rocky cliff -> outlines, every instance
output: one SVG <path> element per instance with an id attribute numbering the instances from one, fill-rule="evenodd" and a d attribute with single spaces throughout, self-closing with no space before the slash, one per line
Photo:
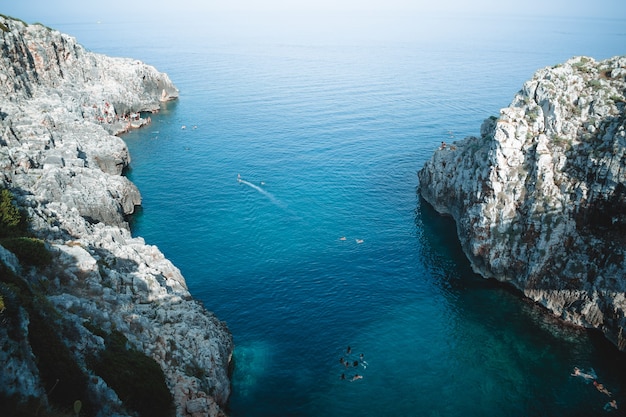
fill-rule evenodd
<path id="1" fill-rule="evenodd" d="M 442 144 L 418 174 L 421 195 L 441 213 L 450 215 L 455 219 L 461 244 L 475 271 L 487 277 L 510 283 L 556 315 L 571 323 L 600 330 L 622 351 L 626 350 L 626 87 L 626 57 L 617 57 L 597 62 L 589 57 L 576 57 L 560 65 L 539 70 L 514 97 L 511 105 L 483 123 L 479 135 L 451 144 Z"/>
<path id="2" fill-rule="evenodd" d="M 0 331 L 0 388 L 5 395 L 14 398 L 35 398 L 45 407 L 50 397 L 61 392 L 64 376 L 56 377 L 56 384 L 46 383 L 35 347 L 30 344 L 34 320 L 23 298 L 26 291 L 57 313 L 45 316 L 62 334 L 62 341 L 84 374 L 92 415 L 131 415 L 124 398 L 88 365 L 105 349 L 113 335 L 122 334 L 125 339 L 124 348 L 145 353 L 160 365 L 179 416 L 221 415 L 230 393 L 228 371 L 233 349 L 232 337 L 224 324 L 191 297 L 181 273 L 157 248 L 131 236 L 126 219 L 142 201 L 138 189 L 121 174 L 131 161 L 125 143 L 114 135 L 149 122 L 148 112 L 158 111 L 162 102 L 177 98 L 178 92 L 166 74 L 135 60 L 109 57 L 87 51 L 71 37 L 40 25 L 30 25 L 0 15 L 0 180 L 30 217 L 30 233 L 44 241 L 53 261 L 44 267 L 25 266 L 0 245 L 0 275 L 20 276 L 28 286 L 17 291 L 15 284 L 0 281 L 0 318 L 3 325 Z"/>

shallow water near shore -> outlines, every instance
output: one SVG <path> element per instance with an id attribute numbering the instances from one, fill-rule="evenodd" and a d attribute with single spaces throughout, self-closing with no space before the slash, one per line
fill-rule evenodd
<path id="1" fill-rule="evenodd" d="M 626 359 L 599 335 L 560 323 L 514 291 L 473 274 L 459 247 L 452 221 L 437 214 L 417 196 L 417 172 L 442 140 L 448 142 L 478 133 L 483 120 L 504 108 L 535 70 L 581 54 L 600 59 L 624 53 L 625 20 L 521 20 L 505 29 L 495 20 L 482 19 L 462 31 L 425 37 L 423 31 L 398 29 L 383 36 L 352 30 L 314 31 L 243 33 L 221 25 L 191 26 L 187 31 L 119 23 L 50 25 L 71 34 L 92 51 L 140 59 L 168 73 L 181 92 L 179 101 L 166 104 L 148 127 L 123 135 L 133 157 L 128 176 L 142 191 L 144 205 L 132 221 L 133 233 L 158 246 L 181 270 L 193 295 L 230 326 L 236 344 L 230 416 L 379 416 L 383 415 L 474 416 L 579 416 L 619 413 L 602 410 L 609 399 L 582 378 L 570 376 L 574 365 L 595 373 L 626 410 Z M 453 26 L 455 19 L 440 18 Z"/>

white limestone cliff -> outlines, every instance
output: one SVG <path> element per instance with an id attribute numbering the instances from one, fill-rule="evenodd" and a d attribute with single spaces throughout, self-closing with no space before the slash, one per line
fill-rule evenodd
<path id="1" fill-rule="evenodd" d="M 499 117 L 487 119 L 483 124 L 480 137 L 470 137 L 452 144 L 443 144 L 419 172 L 420 194 L 440 213 L 451 215 L 455 219 L 461 244 L 475 271 L 487 277 L 510 283 L 526 295 L 566 321 L 585 327 L 598 329 L 623 352 L 626 347 L 626 57 L 616 57 L 598 62 L 589 57 L 575 57 L 561 65 L 539 70 L 516 95 L 510 106 L 501 110 Z"/>
<path id="2" fill-rule="evenodd" d="M 221 416 L 230 394 L 229 369 L 233 348 L 232 337 L 226 326 L 191 297 L 182 274 L 158 249 L 131 235 L 126 219 L 142 201 L 138 189 L 120 173 L 131 162 L 125 142 L 113 135 L 150 122 L 145 113 L 158 111 L 162 102 L 177 98 L 178 92 L 166 74 L 136 60 L 109 57 L 87 51 L 71 37 L 40 25 L 30 25 L 0 15 L 0 181 L 16 195 L 21 205 L 27 208 L 35 234 L 46 241 L 53 254 L 53 265 L 44 270 L 22 270 L 10 253 L 0 246 L 0 259 L 12 269 L 47 288 L 48 299 L 65 317 L 73 321 L 80 335 L 77 342 L 68 340 L 80 363 L 89 352 L 102 348 L 102 339 L 83 326 L 85 322 L 107 331 L 114 329 L 124 333 L 132 345 L 156 360 L 165 373 L 167 384 L 174 397 L 177 416 Z M 0 355 L 3 367 L 0 384 L 6 392 L 45 397 L 27 347 L 7 344 Z M 102 400 L 102 414 L 125 415 L 114 392 L 99 377 L 93 376 L 90 389 Z"/>

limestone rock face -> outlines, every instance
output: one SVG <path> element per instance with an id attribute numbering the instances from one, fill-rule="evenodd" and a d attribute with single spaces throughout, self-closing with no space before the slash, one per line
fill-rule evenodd
<path id="1" fill-rule="evenodd" d="M 125 142 L 113 135 L 149 122 L 146 112 L 158 111 L 162 102 L 176 98 L 178 92 L 166 74 L 135 60 L 108 57 L 86 51 L 71 37 L 39 25 L 32 25 L 0 16 L 0 181 L 16 195 L 21 205 L 27 208 L 33 231 L 47 243 L 53 255 L 53 265 L 45 270 L 22 270 L 13 255 L 0 246 L 0 259 L 8 268 L 48 288 L 48 299 L 75 328 L 80 337 L 68 342 L 79 363 L 85 363 L 85 356 L 103 348 L 103 340 L 84 326 L 85 321 L 105 331 L 120 330 L 133 346 L 155 359 L 163 369 L 175 402 L 177 416 L 219 416 L 231 393 L 228 371 L 233 349 L 232 337 L 226 326 L 191 297 L 182 274 L 157 248 L 131 236 L 126 219 L 142 201 L 138 189 L 120 173 L 131 161 Z M 0 362 L 4 364 L 0 384 L 7 392 L 40 397 L 46 394 L 38 379 L 37 370 L 27 346 L 7 344 L 0 354 Z M 90 391 L 103 402 L 102 409 L 125 415 L 114 392 L 98 377 L 92 377 Z"/>
<path id="2" fill-rule="evenodd" d="M 470 137 L 450 145 L 442 145 L 418 173 L 421 195 L 441 213 L 451 215 L 456 221 L 458 236 L 474 270 L 484 276 L 511 283 L 525 294 L 568 322 L 600 330 L 622 350 L 626 350 L 626 97 L 626 57 L 616 57 L 598 62 L 588 57 L 576 57 L 561 65 L 540 70 L 518 92 L 510 106 L 501 110 L 499 117 L 487 119 L 481 128 L 480 137 Z"/>

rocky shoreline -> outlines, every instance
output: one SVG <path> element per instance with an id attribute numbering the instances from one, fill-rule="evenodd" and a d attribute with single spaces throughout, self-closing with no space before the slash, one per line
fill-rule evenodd
<path id="1" fill-rule="evenodd" d="M 182 274 L 158 249 L 131 235 L 126 219 L 142 201 L 136 187 L 121 174 L 131 161 L 125 142 L 115 135 L 150 122 L 146 114 L 159 111 L 161 103 L 178 98 L 178 92 L 166 74 L 136 60 L 110 57 L 86 51 L 74 38 L 38 24 L 28 25 L 16 19 L 0 16 L 0 180 L 30 217 L 30 232 L 44 241 L 53 262 L 45 268 L 26 267 L 0 245 L 0 261 L 16 275 L 22 277 L 31 288 L 45 288 L 45 299 L 58 311 L 60 327 L 71 328 L 74 338 L 63 338 L 83 372 L 88 375 L 90 396 L 97 399 L 98 415 L 132 415 L 115 391 L 86 365 L 89 357 L 104 349 L 103 333 L 122 332 L 130 347 L 144 353 L 160 365 L 173 398 L 177 416 L 222 416 L 230 394 L 229 370 L 233 349 L 232 337 L 226 325 L 191 297 Z M 12 307 L 22 322 L 12 324 L 18 335 L 12 334 L 3 328 L 0 334 L 0 360 L 4 364 L 0 380 L 5 395 L 21 398 L 35 397 L 47 405 L 50 388 L 43 384 L 32 349 L 28 344 L 29 318 L 22 306 L 11 306 L 7 283 L 0 286 L 7 310 Z"/>
<path id="2" fill-rule="evenodd" d="M 462 247 L 474 270 L 485 277 L 509 283 L 565 321 L 584 327 L 598 329 L 622 352 L 626 349 L 626 56 L 599 61 L 586 57 L 575 57 L 562 64 L 539 70 L 516 95 L 511 105 L 482 124 L 480 137 L 470 137 L 452 144 L 443 143 L 418 173 L 420 195 L 439 212 L 454 217 Z"/>

